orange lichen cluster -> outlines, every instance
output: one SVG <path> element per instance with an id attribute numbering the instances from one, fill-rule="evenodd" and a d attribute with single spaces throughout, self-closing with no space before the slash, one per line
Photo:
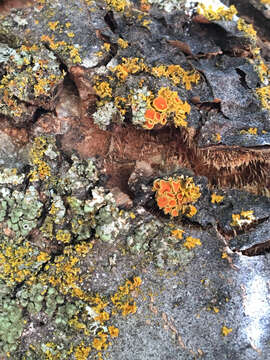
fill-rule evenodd
<path id="1" fill-rule="evenodd" d="M 181 213 L 191 217 L 196 214 L 197 210 L 194 205 L 190 205 L 194 202 L 198 200 L 201 195 L 199 186 L 195 185 L 192 177 L 186 177 L 182 175 L 173 178 L 171 177 L 166 180 L 162 179 L 158 179 L 154 181 L 153 187 L 153 191 L 157 191 L 155 196 L 157 203 L 158 207 L 163 210 L 164 213 L 174 217 L 178 216 L 180 212 Z"/>
<path id="2" fill-rule="evenodd" d="M 140 277 L 134 277 L 132 281 L 131 280 L 127 280 L 123 286 L 119 286 L 118 290 L 115 294 L 111 296 L 111 300 L 113 304 L 118 311 L 121 311 L 123 316 L 125 316 L 129 314 L 133 314 L 137 311 L 137 307 L 136 303 L 132 297 L 131 297 L 130 293 L 135 290 L 141 285 L 142 281 Z"/>
<path id="3" fill-rule="evenodd" d="M 166 124 L 167 120 L 170 116 L 173 116 L 174 122 L 175 127 L 182 126 L 187 127 L 186 114 L 190 114 L 191 107 L 186 101 L 184 102 L 178 97 L 178 93 L 176 91 L 172 91 L 168 88 L 162 87 L 159 91 L 157 97 L 154 98 L 152 102 L 148 100 L 148 107 L 144 115 L 146 121 L 143 127 L 150 130 L 157 124 L 161 124 L 162 125 Z"/>

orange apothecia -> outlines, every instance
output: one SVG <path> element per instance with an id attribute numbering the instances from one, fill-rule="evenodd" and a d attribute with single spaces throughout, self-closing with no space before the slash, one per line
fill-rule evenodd
<path id="1" fill-rule="evenodd" d="M 153 191 L 157 191 L 155 197 L 159 208 L 162 209 L 165 214 L 169 214 L 173 217 L 177 216 L 181 213 L 191 217 L 196 214 L 197 210 L 195 206 L 192 205 L 192 203 L 196 202 L 201 195 L 199 186 L 195 185 L 192 177 L 183 176 L 171 177 L 167 179 L 156 179 L 153 184 Z"/>
<path id="2" fill-rule="evenodd" d="M 146 110 L 144 115 L 145 119 L 144 128 L 151 130 L 157 124 L 165 125 L 169 117 L 173 117 L 175 127 L 181 126 L 186 127 L 187 125 L 186 116 L 191 112 L 191 107 L 186 101 L 184 102 L 178 97 L 178 93 L 176 91 L 172 91 L 168 88 L 162 87 L 158 92 L 157 98 L 156 96 L 153 101 L 149 101 L 147 110 Z"/>

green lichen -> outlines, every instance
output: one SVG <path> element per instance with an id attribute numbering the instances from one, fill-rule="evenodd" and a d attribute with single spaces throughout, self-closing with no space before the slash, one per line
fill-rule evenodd
<path id="1" fill-rule="evenodd" d="M 5 285 L 1 282 L 0 302 L 0 355 L 4 355 L 12 352 L 16 350 L 18 345 L 18 341 L 22 333 L 25 326 L 25 321 L 22 314 L 22 309 L 18 305 L 15 300 L 10 298 L 7 293 L 8 289 L 4 290 Z"/>

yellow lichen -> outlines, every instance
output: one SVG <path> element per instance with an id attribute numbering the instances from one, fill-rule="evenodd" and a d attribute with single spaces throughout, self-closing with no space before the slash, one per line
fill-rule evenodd
<path id="1" fill-rule="evenodd" d="M 108 346 L 108 343 L 106 343 L 108 336 L 108 335 L 103 332 L 103 330 L 97 333 L 98 337 L 94 338 L 93 342 L 92 343 L 93 348 L 95 348 L 97 350 L 106 350 Z"/>
<path id="2" fill-rule="evenodd" d="M 185 86 L 186 90 L 190 90 L 192 86 L 192 82 L 193 83 L 197 84 L 200 80 L 200 76 L 198 72 L 193 70 L 189 71 L 184 70 L 180 65 L 159 65 L 161 66 L 153 67 L 151 70 L 152 75 L 153 75 L 159 78 L 161 77 L 165 77 L 169 79 L 175 85 L 183 84 Z"/>
<path id="3" fill-rule="evenodd" d="M 105 81 L 97 83 L 94 87 L 95 90 L 97 95 L 101 98 L 112 97 L 112 88 L 111 88 L 109 83 Z"/>
<path id="4" fill-rule="evenodd" d="M 225 326 L 223 326 L 222 328 L 222 332 L 221 330 L 223 336 L 226 336 L 232 332 L 232 328 L 229 328 Z"/>
<path id="5" fill-rule="evenodd" d="M 224 196 L 218 195 L 214 193 L 211 195 L 211 203 L 215 204 L 216 203 L 220 203 L 224 198 Z"/>
<path id="6" fill-rule="evenodd" d="M 135 290 L 141 285 L 142 281 L 140 277 L 135 277 L 134 276 L 133 281 L 129 280 L 127 280 L 123 286 L 119 286 L 119 287 L 116 293 L 111 296 L 111 300 L 116 309 L 122 312 L 122 315 L 125 316 L 129 314 L 134 314 L 137 310 L 136 302 L 134 300 L 131 296 L 130 293 Z"/>
<path id="7" fill-rule="evenodd" d="M 136 58 L 122 58 L 122 63 L 110 69 L 111 71 L 116 73 L 117 78 L 123 81 L 125 81 L 127 77 L 131 74 L 135 74 L 141 71 L 147 71 L 147 67 L 144 63 L 142 59 Z"/>
<path id="8" fill-rule="evenodd" d="M 195 247 L 196 246 L 202 245 L 200 239 L 198 238 L 194 238 L 190 236 L 188 238 L 187 236 L 185 243 L 183 245 L 189 249 L 190 251 L 190 249 Z"/>
<path id="9" fill-rule="evenodd" d="M 260 99 L 262 105 L 265 109 L 270 110 L 270 85 L 268 86 L 267 86 L 259 88 L 256 89 L 256 92 Z"/>
<path id="10" fill-rule="evenodd" d="M 247 130 L 242 130 L 241 129 L 240 134 L 246 134 L 257 135 L 258 129 L 256 128 L 250 128 Z"/>
<path id="11" fill-rule="evenodd" d="M 119 38 L 117 42 L 120 47 L 125 49 L 126 48 L 128 47 L 128 42 L 121 38 Z"/>
<path id="12" fill-rule="evenodd" d="M 205 17 L 210 21 L 215 21 L 224 20 L 231 21 L 236 13 L 237 15 L 237 10 L 234 5 L 232 5 L 228 8 L 224 6 L 221 6 L 214 10 L 212 5 L 207 6 L 202 3 L 199 3 L 197 8 L 197 12 Z"/>
<path id="13" fill-rule="evenodd" d="M 119 329 L 114 326 L 109 326 L 108 328 L 110 336 L 113 338 L 116 337 L 118 337 L 119 333 Z"/>
<path id="14" fill-rule="evenodd" d="M 246 35 L 248 37 L 252 40 L 256 40 L 257 36 L 257 34 L 252 25 L 251 24 L 247 24 L 244 19 L 240 18 L 237 23 L 237 26 L 238 30 L 243 31 Z"/>
<path id="15" fill-rule="evenodd" d="M 59 21 L 54 21 L 56 22 L 50 22 L 48 23 L 49 27 L 52 31 L 55 31 L 59 23 Z"/>
<path id="16" fill-rule="evenodd" d="M 68 230 L 58 230 L 58 232 L 56 234 L 56 239 L 61 242 L 65 243 L 69 243 L 71 239 L 71 235 Z"/>
<path id="17" fill-rule="evenodd" d="M 88 356 L 91 350 L 91 347 L 89 346 L 85 346 L 83 341 L 75 348 L 75 352 L 74 355 L 76 360 L 87 360 L 88 358 Z"/>
<path id="18" fill-rule="evenodd" d="M 253 210 L 249 210 L 245 211 L 242 210 L 240 214 L 232 214 L 232 221 L 230 224 L 231 226 L 235 226 L 240 227 L 251 223 L 255 220 L 255 216 L 253 214 Z"/>
<path id="19" fill-rule="evenodd" d="M 179 239 L 182 239 L 183 237 L 183 233 L 185 233 L 185 231 L 180 229 L 176 229 L 171 231 L 171 235 Z"/>
<path id="20" fill-rule="evenodd" d="M 49 165 L 42 159 L 47 148 L 48 144 L 46 143 L 46 139 L 42 137 L 39 137 L 35 138 L 34 143 L 30 151 L 30 160 L 33 165 L 34 165 L 34 169 L 30 171 L 29 175 L 30 179 L 30 181 L 34 181 L 43 180 L 51 176 L 51 170 Z"/>
<path id="21" fill-rule="evenodd" d="M 125 9 L 129 4 L 130 3 L 126 0 L 105 0 L 108 6 L 114 10 L 120 12 L 124 11 Z"/>

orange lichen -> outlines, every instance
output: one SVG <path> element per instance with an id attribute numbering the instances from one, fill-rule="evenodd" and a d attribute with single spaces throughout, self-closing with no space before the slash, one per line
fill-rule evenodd
<path id="1" fill-rule="evenodd" d="M 168 105 L 166 99 L 161 96 L 158 96 L 158 97 L 154 99 L 153 104 L 153 105 L 156 109 L 157 110 L 161 112 L 166 111 L 168 107 Z"/>
<path id="2" fill-rule="evenodd" d="M 146 100 L 148 104 L 148 108 L 145 113 L 145 117 L 146 121 L 143 127 L 147 129 L 151 129 L 157 124 L 165 125 L 169 117 L 173 117 L 175 127 L 182 126 L 187 126 L 186 118 L 186 114 L 189 114 L 191 109 L 190 105 L 186 102 L 184 102 L 178 97 L 178 93 L 176 91 L 172 91 L 168 88 L 163 87 L 159 91 L 157 97 L 154 98 L 152 102 L 150 98 Z"/>
<path id="3" fill-rule="evenodd" d="M 190 204 L 198 200 L 201 195 L 199 186 L 196 186 L 194 183 L 193 178 L 181 175 L 173 178 L 171 177 L 166 180 L 162 179 L 158 179 L 154 181 L 153 187 L 153 191 L 157 191 L 155 197 L 159 208 L 162 209 L 165 214 L 168 214 L 174 217 L 178 216 L 180 212 L 181 213 L 191 217 L 197 212 L 196 208 Z"/>

